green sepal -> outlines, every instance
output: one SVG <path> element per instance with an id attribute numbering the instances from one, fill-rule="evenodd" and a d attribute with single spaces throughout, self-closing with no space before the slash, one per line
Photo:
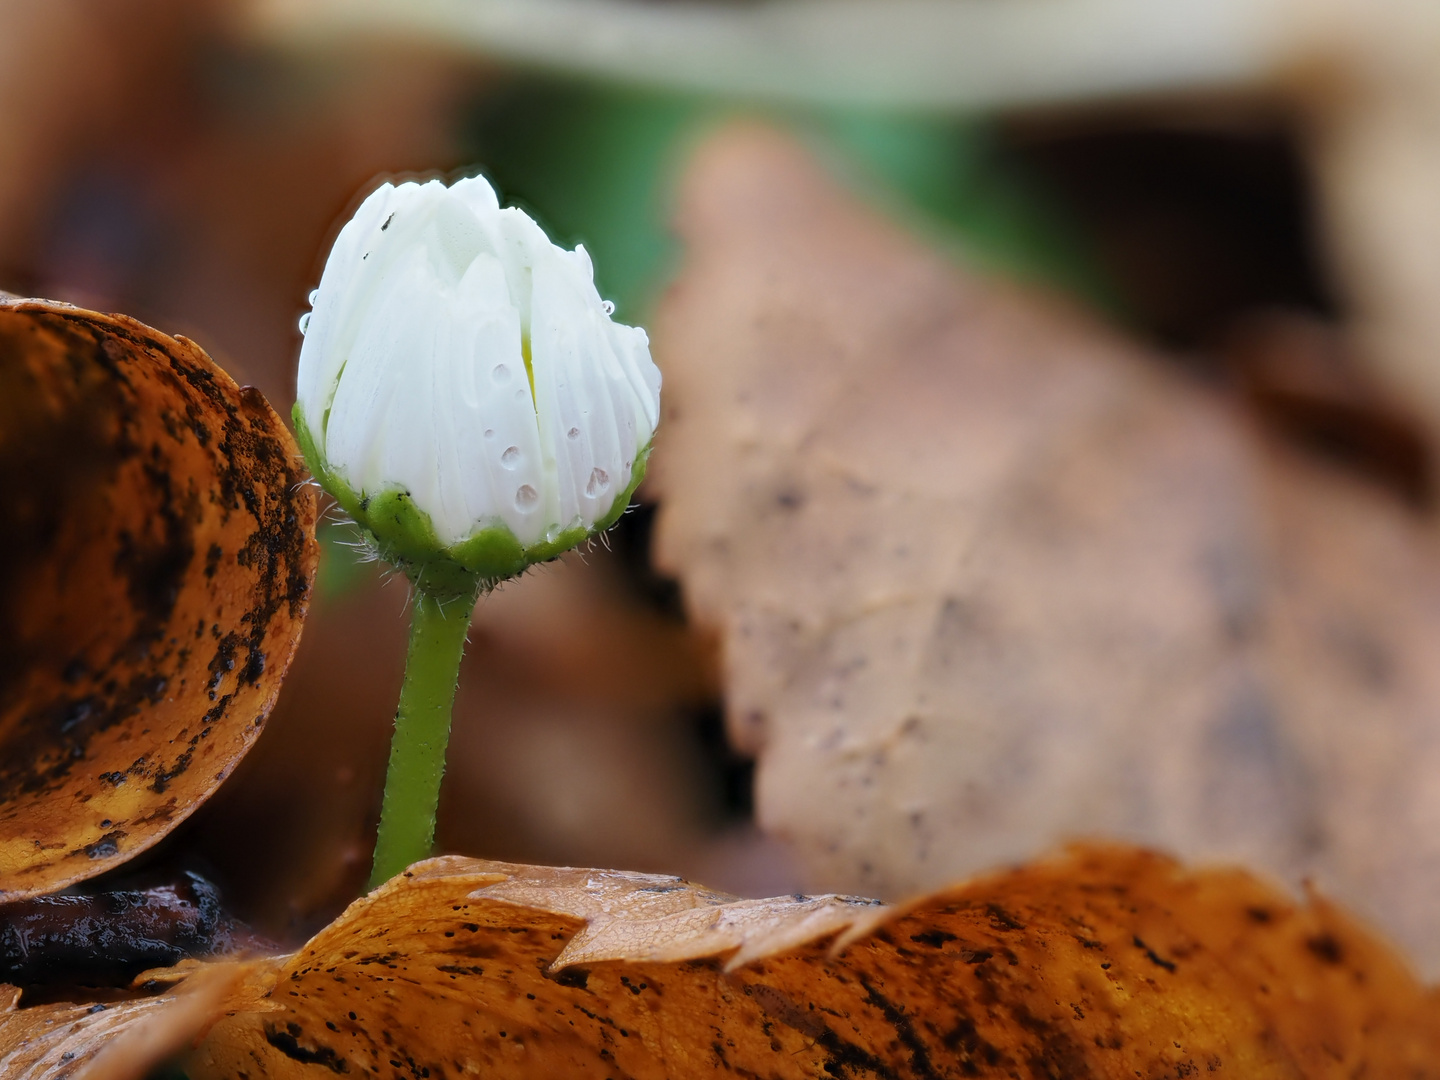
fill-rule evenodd
<path id="1" fill-rule="evenodd" d="M 482 529 L 467 539 L 448 548 L 449 555 L 469 572 L 499 581 L 520 574 L 530 562 L 522 545 L 506 525 L 501 524 Z"/>
<path id="2" fill-rule="evenodd" d="M 298 443 L 315 478 L 362 530 L 381 558 L 402 570 L 418 588 L 439 600 L 474 596 L 524 572 L 531 565 L 552 560 L 594 535 L 611 527 L 626 510 L 637 487 L 644 477 L 651 448 L 649 443 L 637 454 L 630 483 L 595 527 L 574 526 L 549 539 L 525 547 L 502 521 L 485 527 L 461 542 L 442 547 L 428 514 L 418 507 L 408 492 L 397 488 L 370 494 L 358 494 L 330 468 L 318 450 L 298 402 L 291 413 Z"/>
<path id="3" fill-rule="evenodd" d="M 543 562 L 553 560 L 565 552 L 577 546 L 595 531 L 581 526 L 575 526 L 561 532 L 552 540 L 538 541 L 525 549 L 525 557 L 528 564 Z"/>

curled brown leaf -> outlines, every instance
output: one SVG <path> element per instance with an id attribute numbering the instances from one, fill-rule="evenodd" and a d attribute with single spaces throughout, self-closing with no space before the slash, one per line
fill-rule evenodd
<path id="1" fill-rule="evenodd" d="M 194 344 L 126 319 L 47 302 L 0 299 L 0 471 L 5 493 L 0 531 L 0 900 L 38 895 L 94 875 L 150 846 L 193 811 L 232 770 L 259 734 L 296 646 L 316 566 L 315 497 L 290 434 L 258 391 L 239 387 Z"/>

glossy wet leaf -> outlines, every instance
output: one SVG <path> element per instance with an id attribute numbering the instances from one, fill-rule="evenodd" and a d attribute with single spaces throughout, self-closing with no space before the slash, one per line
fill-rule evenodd
<path id="1" fill-rule="evenodd" d="M 295 955 L 244 963 L 191 964 L 150 976 L 150 986 L 168 998 L 115 1003 L 108 1037 L 134 1050 L 163 1030 L 166 1047 L 194 1047 L 172 1062 L 194 1080 L 245 1075 L 275 1078 L 333 1075 L 646 1078 L 740 1075 L 793 1078 L 1234 1076 L 1269 1077 L 1440 1076 L 1440 1003 L 1386 947 L 1323 899 L 1301 903 L 1239 870 L 1190 870 L 1148 851 L 1105 846 L 1076 848 L 1026 866 L 973 881 L 899 908 L 839 896 L 737 900 L 676 879 L 603 870 L 556 869 L 450 857 L 425 862 L 355 904 Z M 157 1059 L 133 1060 L 101 1040 L 79 1033 L 89 1014 L 82 1006 L 38 1005 L 0 1021 L 0 1080 L 62 1076 L 82 1067 L 107 1080 L 131 1080 Z"/>
<path id="2" fill-rule="evenodd" d="M 223 910 L 217 889 L 202 876 L 192 873 L 175 883 L 142 890 L 104 890 L 82 895 L 66 893 L 13 901 L 0 907 L 0 981 L 23 986 L 45 985 L 123 986 L 145 970 L 177 963 L 185 957 L 237 953 L 252 948 L 256 939 Z"/>
<path id="3" fill-rule="evenodd" d="M 44 302 L 0 300 L 0 726 L 0 899 L 38 895 L 101 872 L 147 848 L 187 816 L 232 770 L 260 733 L 298 640 L 315 570 L 315 498 L 289 433 L 258 391 L 238 386 L 190 341 L 168 337 L 132 320 Z"/>
<path id="4" fill-rule="evenodd" d="M 1236 401 L 1053 299 L 964 273 L 844 193 L 801 146 L 755 126 L 721 132 L 695 154 L 677 211 L 686 260 L 652 327 L 668 405 L 650 493 L 661 501 L 655 545 L 661 567 L 679 577 L 691 615 L 723 636 L 730 738 L 757 759 L 756 818 L 804 859 L 811 886 L 898 897 L 1084 834 L 1138 838 L 1194 858 L 1223 855 L 1297 881 L 1306 874 L 1401 940 L 1428 972 L 1440 969 L 1440 799 L 1440 563 L 1428 522 L 1390 492 L 1265 435 Z"/>

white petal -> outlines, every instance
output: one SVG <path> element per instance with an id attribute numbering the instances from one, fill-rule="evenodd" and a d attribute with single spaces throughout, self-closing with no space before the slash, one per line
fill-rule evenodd
<path id="1" fill-rule="evenodd" d="M 462 203 L 479 219 L 486 219 L 494 216 L 500 210 L 497 196 L 493 188 L 485 178 L 479 175 L 457 180 L 449 189 L 452 198 Z"/>
<path id="2" fill-rule="evenodd" d="M 437 283 L 424 250 L 416 247 L 397 266 L 389 289 L 380 293 L 354 329 L 355 343 L 348 357 L 332 403 L 323 445 L 329 462 L 357 492 L 373 495 L 391 486 L 411 487 L 411 476 L 397 474 L 390 444 L 405 437 L 391 428 L 413 410 L 418 385 L 413 375 L 426 349 L 427 312 L 436 305 Z"/>
<path id="3" fill-rule="evenodd" d="M 320 286 L 313 295 L 311 316 L 301 350 L 297 374 L 297 396 L 307 423 L 317 440 L 322 436 L 323 415 L 330 402 L 344 359 L 332 345 L 337 322 L 334 310 L 349 293 L 354 277 L 360 269 L 363 239 L 378 222 L 395 190 L 391 184 L 385 184 L 367 197 L 355 215 L 342 229 L 327 260 Z"/>
<path id="4" fill-rule="evenodd" d="M 467 488 L 472 517 L 465 534 L 498 518 L 525 544 L 541 538 L 543 527 L 537 507 L 516 499 L 522 486 L 539 493 L 544 483 L 539 435 L 521 348 L 519 318 L 503 286 L 504 270 L 494 256 L 478 256 L 460 290 L 461 307 L 476 312 L 465 328 L 464 346 L 456 352 L 457 361 L 469 365 L 473 377 L 470 384 L 476 396 L 478 422 L 467 434 Z M 481 295 L 490 298 L 482 308 Z"/>
<path id="5" fill-rule="evenodd" d="M 343 367 L 347 364 L 365 314 L 375 298 L 393 287 L 396 257 L 416 246 L 414 242 L 427 226 L 437 193 L 408 182 L 397 187 L 385 185 L 362 204 L 361 212 L 345 227 L 327 263 L 301 354 L 300 395 L 307 420 L 317 440 L 321 437 L 326 411 Z M 307 372 L 308 358 L 314 358 L 313 367 Z"/>
<path id="6" fill-rule="evenodd" d="M 614 323 L 595 289 L 591 261 L 583 246 L 570 252 L 551 244 L 537 224 L 518 209 L 501 209 L 489 184 L 477 176 L 448 188 L 441 183 L 384 185 L 367 199 L 336 241 L 314 302 L 296 383 L 301 409 L 330 467 L 362 495 L 402 487 L 430 517 L 442 545 L 454 544 L 493 524 L 504 523 L 527 546 L 579 523 L 593 527 L 630 483 L 636 453 L 648 442 L 658 421 L 660 380 L 643 330 Z M 528 339 L 533 363 L 533 397 L 521 345 Z"/>
<path id="7" fill-rule="evenodd" d="M 486 236 L 475 214 L 459 199 L 441 197 L 435 201 L 429 224 L 431 239 L 429 247 L 439 275 L 449 283 L 458 283 L 476 255 L 488 247 Z"/>
<path id="8" fill-rule="evenodd" d="M 605 515 L 628 482 L 634 455 L 634 419 L 631 396 L 620 375 L 607 332 L 608 320 L 578 287 L 572 274 L 564 267 L 550 261 L 535 270 L 533 343 L 542 435 L 554 455 L 556 480 L 563 498 L 558 517 L 562 526 L 578 515 L 588 527 Z M 568 435 L 573 428 L 581 433 L 574 439 Z"/>

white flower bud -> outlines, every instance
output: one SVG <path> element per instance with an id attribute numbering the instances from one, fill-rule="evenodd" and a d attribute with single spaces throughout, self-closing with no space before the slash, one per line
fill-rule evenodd
<path id="1" fill-rule="evenodd" d="M 493 582 L 573 546 L 620 515 L 640 478 L 658 417 L 660 380 L 644 330 L 615 323 L 594 285 L 591 261 L 581 246 L 570 252 L 551 243 L 537 224 L 518 208 L 503 208 L 483 178 L 384 186 L 369 195 L 335 242 L 303 328 L 294 421 L 316 477 L 378 542 L 382 555 L 404 566 L 420 586 L 446 588 L 453 571 Z"/>

